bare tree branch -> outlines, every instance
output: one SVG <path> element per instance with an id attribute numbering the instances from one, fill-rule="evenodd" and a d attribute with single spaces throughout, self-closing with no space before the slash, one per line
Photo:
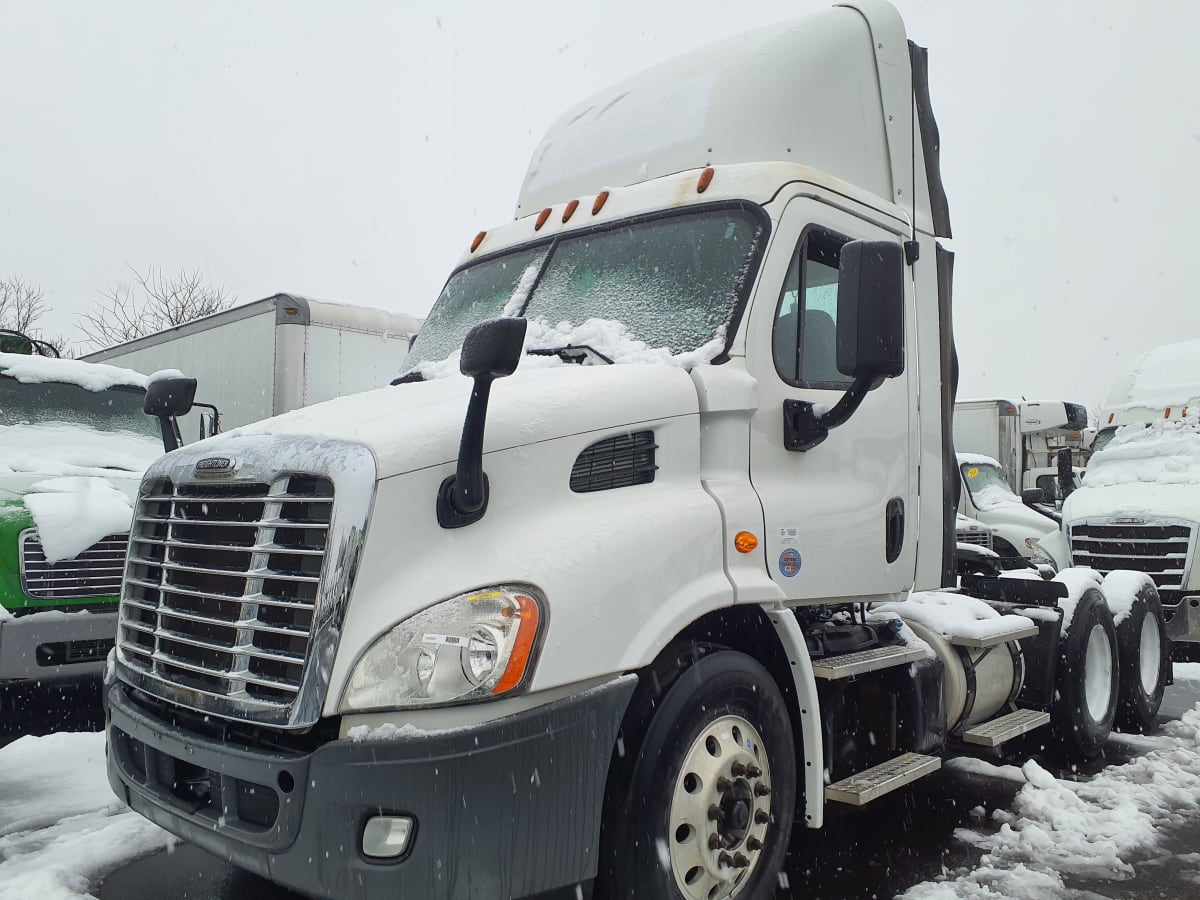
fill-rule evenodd
<path id="1" fill-rule="evenodd" d="M 230 308 L 237 300 L 222 286 L 209 285 L 198 269 L 187 270 L 182 268 L 176 273 L 168 274 L 161 268 L 148 267 L 144 273 L 130 266 L 133 277 L 133 283 L 119 283 L 101 292 L 101 297 L 91 310 L 81 315 L 78 325 L 92 344 L 101 349 L 141 337 Z"/>
<path id="2" fill-rule="evenodd" d="M 36 338 L 37 323 L 48 311 L 41 288 L 32 285 L 18 278 L 0 279 L 0 328 L 15 330 Z"/>

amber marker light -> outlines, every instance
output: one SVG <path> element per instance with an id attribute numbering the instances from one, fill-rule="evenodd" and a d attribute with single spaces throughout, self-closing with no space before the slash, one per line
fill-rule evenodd
<path id="1" fill-rule="evenodd" d="M 535 231 L 540 230 L 549 218 L 552 211 L 551 208 L 544 208 L 539 214 L 535 223 Z"/>
<path id="2" fill-rule="evenodd" d="M 598 214 L 604 206 L 609 196 L 609 191 L 604 190 L 597 195 L 593 203 L 592 210 L 592 214 L 593 216 Z"/>
<path id="3" fill-rule="evenodd" d="M 512 597 L 520 609 L 514 614 L 522 620 L 516 639 L 503 674 L 492 690 L 493 695 L 499 695 L 508 692 L 519 684 L 523 678 L 532 653 L 533 646 L 538 629 L 540 613 L 537 604 L 531 597 L 518 593 Z"/>
<path id="4" fill-rule="evenodd" d="M 715 172 L 714 167 L 708 167 L 700 174 L 697 184 L 697 193 L 704 193 L 712 182 Z"/>
<path id="5" fill-rule="evenodd" d="M 758 539 L 754 534 L 747 531 L 741 531 L 736 534 L 734 541 L 734 547 L 739 553 L 748 554 L 754 551 L 758 546 Z"/>
<path id="6" fill-rule="evenodd" d="M 474 253 L 478 248 L 480 246 L 486 235 L 486 231 L 480 231 L 474 238 L 470 246 L 470 252 Z"/>
<path id="7" fill-rule="evenodd" d="M 567 205 L 563 213 L 562 222 L 566 223 L 577 210 L 579 203 L 578 199 L 572 199 Z"/>

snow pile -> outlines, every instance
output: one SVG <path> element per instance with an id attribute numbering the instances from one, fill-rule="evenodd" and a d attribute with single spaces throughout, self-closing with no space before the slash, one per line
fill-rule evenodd
<path id="1" fill-rule="evenodd" d="M 18 473 L 51 476 L 81 475 L 120 475 L 120 470 L 139 478 L 152 461 L 163 454 L 162 443 L 145 435 L 124 431 L 101 431 L 79 424 L 41 423 L 0 427 L 0 475 Z"/>
<path id="2" fill-rule="evenodd" d="M 1118 570 L 1110 573 L 1103 578 L 1102 589 L 1114 617 L 1114 623 L 1119 626 L 1130 614 L 1138 594 L 1146 585 L 1155 586 L 1153 579 L 1145 573 L 1126 570 Z"/>
<path id="3" fill-rule="evenodd" d="M 515 289 L 503 308 L 500 315 L 504 317 L 515 317 L 519 316 L 525 305 L 542 267 L 542 258 L 526 266 Z"/>
<path id="4" fill-rule="evenodd" d="M 628 328 L 620 321 L 592 318 L 577 326 L 565 321 L 552 325 L 542 318 L 536 317 L 529 320 L 524 346 L 525 357 L 520 364 L 523 369 L 540 368 L 575 364 L 554 355 L 528 355 L 537 351 L 586 345 L 618 364 L 656 364 L 690 368 L 711 362 L 725 349 L 725 332 L 723 328 L 710 340 L 696 349 L 675 354 L 667 347 L 654 348 L 630 334 Z M 414 370 L 427 380 L 458 375 L 461 348 L 442 360 L 420 363 Z M 585 360 L 585 364 L 606 364 L 601 360 Z M 519 284 L 514 299 L 521 289 Z"/>
<path id="5" fill-rule="evenodd" d="M 374 728 L 368 725 L 359 725 L 350 727 L 345 734 L 352 741 L 356 743 L 368 741 L 385 741 L 427 736 L 428 732 L 418 728 L 410 723 L 404 723 L 398 726 L 393 723 L 384 723 Z"/>
<path id="6" fill-rule="evenodd" d="M 22 499 L 33 517 L 47 562 L 53 563 L 72 558 L 108 535 L 128 533 L 132 520 L 132 506 L 129 498 L 103 477 L 62 477 L 35 483 Z"/>
<path id="7" fill-rule="evenodd" d="M 1088 589 L 1102 587 L 1103 578 L 1098 571 L 1086 567 L 1072 567 L 1061 571 L 1052 579 L 1067 586 L 1069 592 L 1067 598 L 1060 598 L 1057 605 L 1064 611 L 1061 634 L 1067 634 L 1079 601 Z"/>
<path id="8" fill-rule="evenodd" d="M 1028 626 L 1031 622 L 1027 617 L 1009 614 L 1003 615 L 979 599 L 962 594 L 941 591 L 913 592 L 906 601 L 878 604 L 872 610 L 879 612 L 893 612 L 905 619 L 917 622 L 948 638 L 957 637 L 982 639 Z"/>
<path id="9" fill-rule="evenodd" d="M 73 384 L 93 392 L 99 392 L 117 386 L 128 386 L 145 388 L 148 380 L 145 375 L 129 369 L 74 360 L 0 353 L 0 368 L 4 375 L 11 377 L 22 383 L 33 384 L 51 382 Z"/>
<path id="10" fill-rule="evenodd" d="M 984 511 L 995 510 L 1006 506 L 1023 505 L 1022 499 L 1004 486 L 994 484 L 971 490 L 971 497 L 976 507 Z"/>
<path id="11" fill-rule="evenodd" d="M 1200 484 L 1200 413 L 1192 412 L 1185 419 L 1156 421 L 1148 425 L 1136 424 L 1120 427 L 1109 443 L 1091 459 L 1087 470 L 1086 487 L 1099 487 L 1137 482 L 1171 484 Z"/>
<path id="12" fill-rule="evenodd" d="M 1127 383 L 1118 383 L 1109 399 L 1108 407 L 1114 409 L 1148 408 L 1161 410 L 1170 407 L 1181 407 L 1200 399 L 1200 339 L 1155 348 L 1138 359 L 1127 376 Z"/>
<path id="13" fill-rule="evenodd" d="M 978 868 L 954 873 L 940 881 L 917 885 L 900 896 L 906 900 L 997 900 L 1001 898 L 1057 898 L 1068 894 L 1063 876 L 1123 880 L 1135 874 L 1129 860 L 1158 847 L 1164 828 L 1200 818 L 1200 710 L 1198 706 L 1163 727 L 1163 736 L 1153 740 L 1150 751 L 1126 764 L 1110 766 L 1087 782 L 1060 781 L 1032 760 L 1020 769 L 1026 782 L 1017 795 L 1011 810 L 996 810 L 991 818 L 1000 826 L 994 834 L 959 828 L 955 836 L 985 851 Z"/>
<path id="14" fill-rule="evenodd" d="M 114 796 L 105 776 L 104 733 L 59 733 L 41 737 L 25 736 L 0 750 L 0 880 L 0 900 L 59 900 L 88 896 L 89 883 L 131 860 L 172 845 L 173 837 L 129 809 Z"/>

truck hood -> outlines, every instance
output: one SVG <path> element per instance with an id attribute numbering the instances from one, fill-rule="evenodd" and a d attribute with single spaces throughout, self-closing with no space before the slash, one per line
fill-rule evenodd
<path id="1" fill-rule="evenodd" d="M 94 476 L 121 480 L 134 479 L 135 484 L 147 467 L 163 452 L 161 442 L 144 435 L 128 432 L 102 431 L 82 425 L 66 423 L 41 423 L 0 427 L 0 483 L 8 483 L 9 476 L 17 476 L 13 483 L 19 484 L 22 476 L 33 476 L 36 481 L 52 476 Z"/>
<path id="2" fill-rule="evenodd" d="M 1200 492 L 1195 484 L 1132 483 L 1089 487 L 1086 482 L 1069 496 L 1063 507 L 1063 521 L 1068 524 L 1084 519 L 1096 517 L 1158 517 L 1200 522 Z"/>
<path id="3" fill-rule="evenodd" d="M 979 521 L 996 528 L 1020 529 L 1027 537 L 1036 537 L 1055 530 L 1059 527 L 1054 521 L 1030 509 L 1022 503 L 999 503 L 985 510 L 980 510 L 978 515 Z"/>
<path id="4" fill-rule="evenodd" d="M 680 367 L 663 365 L 570 366 L 526 370 L 496 381 L 492 387 L 485 432 L 485 452 L 493 452 L 576 434 L 699 413 L 698 393 L 689 373 Z M 224 442 L 248 435 L 286 435 L 347 440 L 364 444 L 374 455 L 379 479 L 455 461 L 472 384 L 466 377 L 457 376 L 382 388 L 325 402 L 231 431 L 202 443 L 219 453 Z"/>

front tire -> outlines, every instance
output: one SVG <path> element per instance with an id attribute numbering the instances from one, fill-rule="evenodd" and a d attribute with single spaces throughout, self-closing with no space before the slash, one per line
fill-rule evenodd
<path id="1" fill-rule="evenodd" d="M 756 660 L 739 652 L 720 650 L 700 658 L 658 697 L 650 692 L 634 701 L 621 736 L 626 752 L 614 762 L 601 835 L 602 860 L 599 896 L 608 900 L 651 898 L 666 900 L 722 900 L 771 896 L 787 850 L 796 800 L 797 769 L 794 739 L 787 704 L 770 674 Z"/>
<path id="2" fill-rule="evenodd" d="M 1157 590 L 1152 584 L 1145 584 L 1137 593 L 1128 614 L 1116 628 L 1116 636 L 1120 675 L 1116 727 L 1124 732 L 1143 733 L 1153 727 L 1162 701 L 1171 662 L 1171 643 L 1167 636 L 1161 604 Z"/>
<path id="3" fill-rule="evenodd" d="M 1117 709 L 1119 678 L 1119 665 L 1113 616 L 1099 588 L 1088 588 L 1079 600 L 1066 635 L 1060 639 L 1055 698 L 1051 713 L 1054 732 L 1067 758 L 1089 760 L 1098 756 L 1112 729 Z"/>

